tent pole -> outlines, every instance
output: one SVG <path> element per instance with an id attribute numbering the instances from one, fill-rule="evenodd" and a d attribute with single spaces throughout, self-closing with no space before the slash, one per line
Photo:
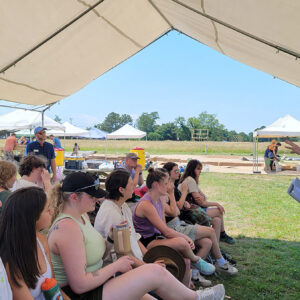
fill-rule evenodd
<path id="1" fill-rule="evenodd" d="M 258 136 L 257 136 L 253 138 L 254 149 L 252 150 L 254 151 L 253 156 L 253 173 L 258 174 L 259 174 L 262 172 L 258 170 Z"/>

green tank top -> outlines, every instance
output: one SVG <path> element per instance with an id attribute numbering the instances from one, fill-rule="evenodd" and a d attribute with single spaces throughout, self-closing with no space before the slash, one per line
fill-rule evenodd
<path id="1" fill-rule="evenodd" d="M 103 264 L 102 258 L 106 249 L 106 245 L 105 241 L 101 235 L 97 232 L 86 217 L 82 215 L 85 224 L 83 224 L 74 218 L 70 215 L 64 214 L 60 214 L 55 220 L 50 228 L 49 233 L 51 233 L 53 226 L 59 221 L 66 218 L 70 218 L 79 225 L 84 237 L 84 243 L 86 254 L 86 273 L 93 272 L 100 269 Z M 53 253 L 50 253 L 53 266 L 54 272 L 55 277 L 59 285 L 63 285 L 67 284 L 67 278 L 62 261 L 61 257 Z"/>

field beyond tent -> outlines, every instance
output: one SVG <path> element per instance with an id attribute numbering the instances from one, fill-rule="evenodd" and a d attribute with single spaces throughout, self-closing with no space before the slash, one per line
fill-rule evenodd
<path id="1" fill-rule="evenodd" d="M 221 282 L 225 285 L 227 295 L 234 300 L 248 300 L 256 299 L 273 300 L 277 299 L 292 300 L 300 299 L 300 205 L 285 192 L 291 181 L 295 177 L 289 176 L 247 175 L 239 174 L 203 173 L 200 178 L 200 187 L 207 193 L 209 200 L 219 202 L 226 208 L 225 223 L 228 233 L 238 239 L 235 245 L 226 245 L 221 242 L 221 247 L 230 253 L 237 262 L 239 273 L 235 278 L 222 280 L 213 278 L 214 283 Z"/>

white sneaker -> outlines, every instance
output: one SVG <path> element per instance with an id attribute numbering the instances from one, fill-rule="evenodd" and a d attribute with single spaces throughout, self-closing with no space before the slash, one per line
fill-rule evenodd
<path id="1" fill-rule="evenodd" d="M 207 288 L 203 290 L 197 290 L 196 292 L 198 297 L 197 300 L 223 300 L 225 295 L 225 289 L 222 283 L 217 285 L 211 288 Z"/>
<path id="2" fill-rule="evenodd" d="M 223 266 L 219 266 L 217 262 L 215 266 L 216 268 L 216 272 L 220 273 L 221 274 L 228 275 L 232 276 L 237 274 L 238 273 L 238 269 L 233 266 L 228 262 L 226 262 Z"/>
<path id="3" fill-rule="evenodd" d="M 206 279 L 202 276 L 201 276 L 199 271 L 197 270 L 193 270 L 192 276 L 192 280 L 195 281 L 199 281 L 199 284 L 203 287 L 209 287 L 213 284 L 212 283 L 211 281 Z M 193 271 L 198 271 L 196 272 Z"/>

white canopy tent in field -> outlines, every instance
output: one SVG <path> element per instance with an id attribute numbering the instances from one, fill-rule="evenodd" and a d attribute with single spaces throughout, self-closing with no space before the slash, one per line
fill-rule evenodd
<path id="1" fill-rule="evenodd" d="M 41 112 L 25 110 L 18 110 L 17 110 L 4 114 L 0 116 L 0 130 L 13 131 L 24 129 L 31 130 L 38 126 L 43 126 L 50 129 L 64 130 L 64 126 L 45 115 L 43 116 Z"/>
<path id="2" fill-rule="evenodd" d="M 258 170 L 258 138 L 269 138 L 292 137 L 300 137 L 300 121 L 289 115 L 287 115 L 278 119 L 270 125 L 262 129 L 258 130 L 253 133 L 253 173 L 260 173 Z"/>
<path id="3" fill-rule="evenodd" d="M 47 131 L 47 135 L 51 135 L 58 136 L 63 137 L 61 136 L 76 137 L 88 133 L 88 131 L 79 127 L 76 126 L 68 122 L 64 122 L 62 125 L 66 128 L 62 131 L 63 130 L 51 130 Z"/>
<path id="4" fill-rule="evenodd" d="M 41 105 L 54 103 L 76 92 L 98 77 L 138 52 L 171 30 L 176 30 L 230 57 L 300 87 L 300 41 L 297 37 L 300 26 L 300 1 L 276 0 L 271 1 L 249 0 L 208 1 L 192 0 L 90 0 L 84 1 L 62 0 L 43 1 L 29 0 L 25 1 L 12 0 L 0 2 L 0 84 L 0 99 L 34 105 Z"/>
<path id="5" fill-rule="evenodd" d="M 119 129 L 111 133 L 106 135 L 106 139 L 138 139 L 142 138 L 146 136 L 146 132 L 144 132 L 133 127 L 128 124 L 125 125 Z"/>
<path id="6" fill-rule="evenodd" d="M 107 132 L 100 130 L 97 128 L 94 127 L 87 131 L 89 132 L 83 135 L 80 135 L 81 138 L 94 139 L 105 139 L 107 134 Z"/>

